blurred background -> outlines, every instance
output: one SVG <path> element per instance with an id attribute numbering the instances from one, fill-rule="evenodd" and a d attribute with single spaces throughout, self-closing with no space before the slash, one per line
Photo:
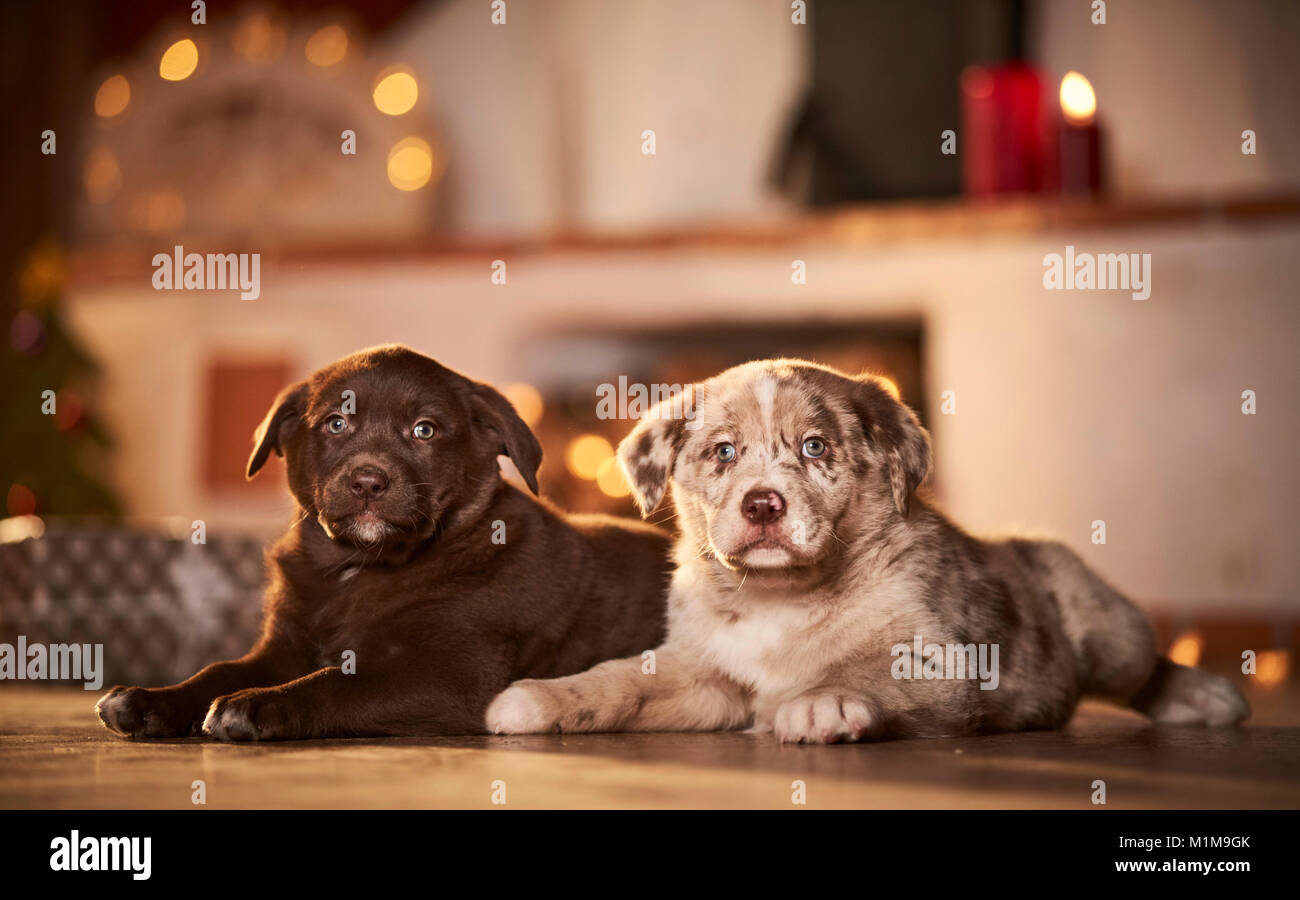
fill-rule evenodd
<path id="1" fill-rule="evenodd" d="M 748 359 L 791 354 L 889 378 L 935 436 L 934 496 L 957 521 L 977 533 L 1020 529 L 1062 538 L 1150 613 L 1180 660 L 1234 664 L 1245 646 L 1261 651 L 1261 680 L 1287 678 L 1300 617 L 1296 261 L 1300 256 L 1300 123 L 1295 104 L 1300 7 L 1289 0 L 1154 0 L 1096 5 L 1074 0 L 815 0 L 421 0 L 188 4 L 151 0 L 111 3 L 8 3 L 0 12 L 0 76 L 6 95 L 0 370 L 0 640 L 117 641 L 110 681 L 166 682 L 247 647 L 257 626 L 262 543 L 283 529 L 291 512 L 278 460 L 253 483 L 242 478 L 253 430 L 281 386 L 361 346 L 398 340 L 504 390 L 544 443 L 543 494 L 568 509 L 633 514 L 610 453 L 631 423 L 596 416 L 601 384 L 686 384 Z M 1043 257 L 1069 245 L 1084 253 L 1151 253 L 1152 293 L 1045 290 Z M 261 293 L 154 289 L 152 257 L 180 245 L 189 253 L 260 253 Z M 1242 414 L 1245 390 L 1255 391 L 1257 413 Z"/>

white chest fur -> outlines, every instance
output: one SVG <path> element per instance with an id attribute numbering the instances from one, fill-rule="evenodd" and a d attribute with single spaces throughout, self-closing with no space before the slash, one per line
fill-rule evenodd
<path id="1" fill-rule="evenodd" d="M 702 635 L 705 652 L 711 663 L 734 680 L 750 687 L 759 693 L 782 693 L 801 689 L 803 682 L 810 679 L 820 667 L 815 657 L 814 642 L 809 641 L 809 633 L 817 624 L 813 611 L 801 606 L 774 605 L 730 616 L 711 615 Z"/>
<path id="2" fill-rule="evenodd" d="M 900 628 L 915 601 L 905 597 L 899 585 L 877 585 L 875 589 L 845 594 L 801 593 L 784 596 L 766 591 L 722 594 L 717 588 L 679 568 L 670 600 L 670 641 L 688 649 L 692 655 L 754 692 L 756 700 L 782 700 L 821 687 L 850 656 L 858 656 Z M 887 647 L 881 658 L 888 660 Z"/>
<path id="3" fill-rule="evenodd" d="M 799 602 L 764 602 L 733 613 L 702 611 L 692 624 L 702 657 L 730 678 L 752 689 L 757 697 L 791 697 L 815 687 L 831 663 L 838 661 L 850 648 L 840 645 L 844 631 L 828 616 L 826 608 Z"/>

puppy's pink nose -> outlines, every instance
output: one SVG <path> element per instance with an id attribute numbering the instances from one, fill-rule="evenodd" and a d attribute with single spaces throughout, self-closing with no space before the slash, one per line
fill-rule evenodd
<path id="1" fill-rule="evenodd" d="M 747 492 L 742 501 L 742 512 L 746 519 L 754 524 L 763 525 L 773 523 L 784 516 L 786 507 L 783 497 L 775 491 L 767 488 L 761 488 Z"/>
<path id="2" fill-rule="evenodd" d="M 388 476 L 381 470 L 373 466 L 361 466 L 351 471 L 351 492 L 364 500 L 374 499 L 382 495 L 388 486 L 389 482 Z"/>

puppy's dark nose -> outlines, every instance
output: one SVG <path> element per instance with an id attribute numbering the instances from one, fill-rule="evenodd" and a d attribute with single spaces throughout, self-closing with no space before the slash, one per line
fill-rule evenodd
<path id="1" fill-rule="evenodd" d="M 388 486 L 389 482 L 388 475 L 376 467 L 367 465 L 358 467 L 351 472 L 351 492 L 365 501 L 376 498 L 383 494 Z"/>
<path id="2" fill-rule="evenodd" d="M 772 489 L 761 488 L 747 492 L 742 501 L 742 512 L 746 519 L 754 524 L 763 525 L 775 522 L 784 516 L 786 509 L 785 501 L 781 495 Z"/>

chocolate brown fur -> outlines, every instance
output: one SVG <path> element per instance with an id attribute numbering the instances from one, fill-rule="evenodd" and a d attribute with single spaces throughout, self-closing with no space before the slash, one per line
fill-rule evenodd
<path id="1" fill-rule="evenodd" d="M 229 740 L 482 733 L 487 702 L 514 679 L 559 677 L 657 644 L 664 635 L 664 596 L 670 568 L 668 536 L 649 526 L 601 516 L 566 516 L 500 479 L 497 457 L 508 454 L 532 489 L 542 453 L 534 437 L 500 393 L 401 346 L 387 346 L 352 354 L 282 392 L 257 434 L 248 474 L 252 478 L 273 452 L 285 455 L 290 486 L 298 506 L 297 522 L 268 553 L 270 576 L 262 637 L 244 658 L 212 664 L 179 685 L 154 689 L 115 687 L 96 707 L 104 724 L 121 735 L 154 738 L 202 734 Z M 365 465 L 387 474 L 382 494 L 365 499 L 353 492 L 352 474 Z M 339 435 L 327 431 L 347 389 L 355 392 L 356 412 Z M 427 442 L 411 433 L 418 420 L 435 425 Z M 354 653 L 355 675 L 342 670 L 346 650 Z"/>

